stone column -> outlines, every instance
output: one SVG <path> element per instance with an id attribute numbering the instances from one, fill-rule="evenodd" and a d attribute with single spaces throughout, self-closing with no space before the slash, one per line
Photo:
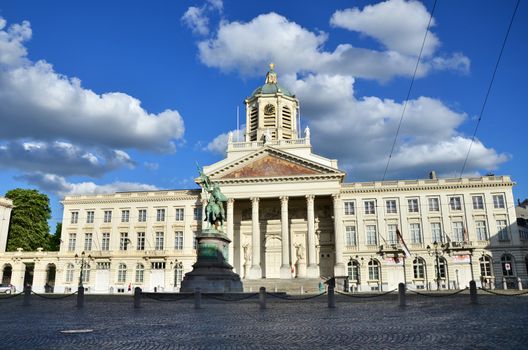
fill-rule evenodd
<path id="1" fill-rule="evenodd" d="M 32 290 L 38 293 L 43 293 L 45 288 L 43 287 L 46 283 L 47 275 L 47 264 L 39 261 L 35 263 L 34 268 Z"/>
<path id="2" fill-rule="evenodd" d="M 307 278 L 320 278 L 319 267 L 316 262 L 315 232 L 314 204 L 314 195 L 306 195 L 307 203 L 307 224 L 308 228 L 307 237 L 307 259 L 308 263 L 307 270 Z"/>
<path id="3" fill-rule="evenodd" d="M 231 242 L 228 247 L 228 263 L 232 266 L 234 266 L 234 243 L 235 245 L 234 238 L 234 219 L 233 215 L 234 211 L 234 200 L 233 198 L 229 198 L 227 202 L 227 236 L 231 241 Z"/>
<path id="4" fill-rule="evenodd" d="M 346 276 L 346 272 L 345 265 L 343 261 L 343 256 L 344 240 L 342 228 L 343 227 L 342 220 L 342 213 L 343 211 L 341 198 L 338 194 L 333 195 L 334 217 L 335 253 L 335 257 L 334 276 L 337 277 Z"/>
<path id="5" fill-rule="evenodd" d="M 262 272 L 260 264 L 260 249 L 261 251 L 260 242 L 259 214 L 259 197 L 251 198 L 252 206 L 252 245 L 251 249 L 252 255 L 252 265 L 249 272 L 248 279 L 258 279 L 262 278 Z"/>
<path id="6" fill-rule="evenodd" d="M 26 265 L 19 261 L 18 262 L 14 262 L 14 264 L 12 264 L 12 272 L 11 283 L 16 289 L 17 293 L 23 291 L 24 287 L 24 280 Z"/>
<path id="7" fill-rule="evenodd" d="M 281 203 L 281 223 L 282 255 L 282 264 L 280 270 L 280 278 L 287 279 L 291 279 L 292 275 L 291 273 L 290 258 L 289 231 L 288 208 L 288 198 L 289 197 L 285 196 L 280 197 Z"/>

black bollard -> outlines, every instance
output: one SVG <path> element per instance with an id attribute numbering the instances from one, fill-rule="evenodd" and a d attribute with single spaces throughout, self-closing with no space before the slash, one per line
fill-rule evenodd
<path id="1" fill-rule="evenodd" d="M 405 307 L 406 305 L 406 301 L 405 284 L 403 283 L 399 283 L 398 287 L 399 299 L 399 306 L 401 307 Z"/>
<path id="2" fill-rule="evenodd" d="M 195 291 L 194 299 L 195 303 L 195 309 L 201 309 L 201 290 L 200 288 L 196 288 Z"/>
<path id="3" fill-rule="evenodd" d="M 260 287 L 259 294 L 259 300 L 260 308 L 261 310 L 266 309 L 266 288 L 264 287 Z"/>
<path id="4" fill-rule="evenodd" d="M 336 300 L 334 290 L 334 286 L 330 284 L 329 286 L 328 284 L 328 307 L 331 308 L 335 308 L 336 306 Z"/>
<path id="5" fill-rule="evenodd" d="M 470 290 L 470 298 L 471 304 L 477 304 L 477 291 L 476 282 L 473 280 L 469 282 Z"/>
<path id="6" fill-rule="evenodd" d="M 23 305 L 24 306 L 30 306 L 31 290 L 31 286 L 27 286 L 24 288 Z"/>
<path id="7" fill-rule="evenodd" d="M 77 307 L 79 308 L 83 308 L 84 306 L 84 288 L 83 286 L 79 286 L 78 288 L 77 299 Z"/>
<path id="8" fill-rule="evenodd" d="M 134 308 L 137 309 L 141 307 L 141 296 L 142 291 L 140 287 L 135 287 L 134 292 Z"/>

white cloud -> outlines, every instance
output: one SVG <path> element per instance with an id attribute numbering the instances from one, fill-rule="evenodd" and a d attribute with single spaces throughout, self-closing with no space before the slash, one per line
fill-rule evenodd
<path id="1" fill-rule="evenodd" d="M 394 50 L 375 50 L 357 47 L 349 43 L 338 44 L 334 51 L 325 50 L 324 46 L 328 38 L 328 34 L 324 32 L 313 32 L 275 13 L 261 14 L 248 22 L 221 21 L 216 35 L 198 43 L 199 57 L 204 64 L 227 72 L 235 71 L 244 76 L 252 76 L 262 73 L 262 68 L 270 62 L 274 62 L 281 74 L 293 74 L 303 72 L 310 72 L 322 74 L 338 74 L 370 79 L 387 80 L 395 76 L 412 76 L 418 51 L 410 55 L 405 49 L 401 52 Z M 445 54 L 443 58 L 435 61 L 433 56 L 423 60 L 417 73 L 418 78 L 423 76 L 433 69 L 452 69 L 467 72 L 470 60 L 461 54 L 451 55 Z M 420 30 L 423 38 L 424 29 Z"/>
<path id="2" fill-rule="evenodd" d="M 105 148 L 101 148 L 87 149 L 79 147 L 67 142 L 57 141 L 52 142 L 18 141 L 4 143 L 0 149 L 0 168 L 9 168 L 21 170 L 27 172 L 41 171 L 48 173 L 52 173 L 64 176 L 79 175 L 84 175 L 96 177 L 100 176 L 109 171 L 123 167 L 134 167 L 135 163 L 126 152 L 119 150 L 113 150 Z"/>
<path id="3" fill-rule="evenodd" d="M 356 31 L 379 40 L 387 49 L 411 56 L 418 56 L 430 18 L 430 14 L 422 3 L 417 1 L 389 0 L 373 5 L 367 5 L 362 10 L 358 8 L 351 8 L 335 12 L 332 16 L 330 22 L 333 26 L 347 29 L 352 31 Z M 440 44 L 439 40 L 435 34 L 429 31 L 427 35 L 427 39 L 424 46 L 423 55 L 428 56 L 432 55 Z M 434 18 L 431 22 L 431 27 L 434 26 Z"/>
<path id="4" fill-rule="evenodd" d="M 31 37 L 31 29 L 28 22 L 24 22 L 20 25 L 15 24 L 5 30 L 5 19 L 0 24 L 0 77 L 0 114 L 2 118 L 2 128 L 0 128 L 0 138 L 7 139 L 29 138 L 46 141 L 54 141 L 59 138 L 85 145 L 113 148 L 135 148 L 143 150 L 167 152 L 175 149 L 175 141 L 183 138 L 184 130 L 184 123 L 179 113 L 169 109 L 157 114 L 148 113 L 141 106 L 141 101 L 126 94 L 117 92 L 98 94 L 81 86 L 80 79 L 67 77 L 56 72 L 50 64 L 42 60 L 34 63 L 26 59 L 27 50 L 22 43 Z"/>
<path id="5" fill-rule="evenodd" d="M 223 1 L 221 0 L 207 0 L 208 4 L 214 9 L 218 11 L 222 11 L 223 9 Z"/>
<path id="6" fill-rule="evenodd" d="M 209 21 L 208 17 L 204 13 L 206 9 L 205 7 L 197 8 L 199 7 L 189 7 L 182 17 L 181 19 L 183 23 L 187 25 L 195 34 L 206 35 L 209 33 Z"/>
<path id="7" fill-rule="evenodd" d="M 154 171 L 159 169 L 159 164 L 155 162 L 144 162 L 143 166 L 149 170 L 150 170 Z"/>
<path id="8" fill-rule="evenodd" d="M 244 132 L 245 128 L 243 125 L 240 130 L 233 130 L 227 133 L 222 133 L 216 137 L 203 148 L 203 150 L 209 151 L 217 154 L 224 155 L 226 154 L 229 135 L 229 133 L 232 133 L 233 141 L 244 141 Z"/>
<path id="9" fill-rule="evenodd" d="M 26 181 L 30 184 L 37 186 L 43 190 L 53 193 L 60 197 L 63 197 L 69 195 L 81 195 L 86 194 L 90 195 L 99 194 L 105 194 L 118 192 L 137 191 L 150 191 L 159 190 L 156 186 L 145 184 L 130 182 L 118 182 L 102 185 L 98 185 L 92 182 L 69 183 L 65 178 L 57 175 L 37 172 L 16 177 L 17 179 Z"/>
<path id="10" fill-rule="evenodd" d="M 353 89 L 354 79 L 348 76 L 332 75 L 308 75 L 301 80 L 291 76 L 285 77 L 286 85 L 292 89 L 303 103 L 302 118 L 304 124 L 308 123 L 312 130 L 312 138 L 315 151 L 327 156 L 339 158 L 341 166 L 348 171 L 351 180 L 368 180 L 381 179 L 387 160 L 402 111 L 403 105 L 393 100 L 371 97 L 355 98 Z M 389 169 L 388 178 L 395 178 L 424 176 L 431 170 L 436 170 L 440 174 L 453 174 L 460 171 L 471 140 L 459 134 L 457 128 L 467 118 L 466 114 L 453 111 L 438 100 L 426 97 L 420 97 L 408 102 L 405 116 Z M 492 170 L 509 158 L 507 154 L 501 154 L 477 141 L 473 146 L 467 166 L 466 172 L 474 173 L 481 169 Z"/>

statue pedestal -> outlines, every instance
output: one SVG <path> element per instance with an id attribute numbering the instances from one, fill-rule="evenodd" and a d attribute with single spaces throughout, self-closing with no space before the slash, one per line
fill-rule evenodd
<path id="1" fill-rule="evenodd" d="M 196 237 L 197 240 L 198 252 L 197 262 L 193 265 L 193 270 L 185 275 L 181 283 L 180 292 L 194 292 L 196 288 L 200 288 L 201 292 L 212 293 L 243 292 L 243 287 L 239 275 L 232 271 L 233 267 L 227 262 L 228 258 L 228 246 L 231 241 L 224 233 L 212 228 L 210 228 L 198 233 Z"/>

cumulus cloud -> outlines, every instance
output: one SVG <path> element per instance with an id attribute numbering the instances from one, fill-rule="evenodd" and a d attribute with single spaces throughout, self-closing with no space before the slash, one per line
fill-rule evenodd
<path id="1" fill-rule="evenodd" d="M 156 186 L 146 184 L 130 182 L 118 182 L 102 185 L 98 185 L 92 182 L 70 183 L 63 177 L 57 175 L 38 172 L 17 176 L 16 179 L 25 181 L 30 184 L 38 187 L 45 191 L 51 192 L 61 197 L 69 195 L 81 195 L 86 194 L 90 195 L 97 194 L 103 194 L 119 192 L 136 191 L 148 191 L 159 190 Z"/>
<path id="2" fill-rule="evenodd" d="M 398 76 L 412 76 L 419 50 L 410 54 L 403 44 L 391 44 L 391 47 L 401 46 L 400 50 L 376 50 L 358 47 L 348 43 L 341 43 L 332 51 L 325 50 L 324 46 L 330 34 L 321 31 L 313 32 L 275 12 L 257 16 L 248 22 L 224 21 L 220 22 L 216 35 L 198 43 L 199 57 L 204 64 L 228 72 L 235 71 L 244 76 L 253 76 L 261 73 L 262 67 L 273 61 L 282 74 L 291 74 L 303 72 L 350 75 L 356 77 L 383 81 Z M 421 77 L 434 69 L 450 69 L 468 72 L 470 60 L 461 54 L 444 54 L 441 59 L 435 61 L 436 56 L 431 55 L 438 44 L 428 46 L 430 56 L 422 61 L 416 76 Z M 431 44 L 435 41 L 436 36 L 432 35 Z M 420 31 L 423 40 L 424 28 Z"/>
<path id="3" fill-rule="evenodd" d="M 417 1 L 389 0 L 373 5 L 367 5 L 362 10 L 358 8 L 353 8 L 336 11 L 332 16 L 330 22 L 332 26 L 338 27 L 358 32 L 376 39 L 384 45 L 387 49 L 404 54 L 418 56 L 430 18 L 430 14 L 422 3 Z M 428 56 L 435 52 L 440 43 L 438 37 L 429 30 L 427 34 L 427 39 L 424 46 L 423 55 Z M 431 21 L 431 27 L 435 25 L 434 18 Z"/>
<path id="4" fill-rule="evenodd" d="M 192 33 L 203 35 L 207 35 L 209 32 L 209 20 L 205 13 L 205 7 L 200 8 L 196 7 L 189 7 L 182 17 L 181 19 L 184 24 L 194 32 Z"/>
<path id="5" fill-rule="evenodd" d="M 366 180 L 381 179 L 403 108 L 403 103 L 371 96 L 357 99 L 354 95 L 354 79 L 348 76 L 332 75 L 309 75 L 300 80 L 292 76 L 285 77 L 286 85 L 292 89 L 303 103 L 303 121 L 312 127 L 312 137 L 315 150 L 326 156 L 339 159 L 343 168 L 348 171 L 351 179 L 358 180 Z M 426 97 L 419 97 L 408 102 L 404 119 L 389 169 L 388 178 L 395 178 L 425 176 L 429 170 L 436 170 L 438 174 L 453 175 L 461 168 L 470 144 L 470 139 L 460 134 L 457 129 L 467 117 L 466 113 L 455 112 L 437 99 Z M 477 141 L 473 146 L 466 169 L 470 173 L 474 173 L 481 169 L 492 170 L 509 158 L 507 154 L 501 154 Z"/>
<path id="6" fill-rule="evenodd" d="M 0 138 L 7 139 L 31 138 L 46 141 L 53 141 L 59 138 L 87 145 L 104 145 L 111 148 L 134 148 L 142 150 L 166 152 L 175 150 L 174 141 L 182 138 L 184 133 L 184 121 L 177 111 L 168 109 L 158 114 L 149 113 L 141 107 L 141 101 L 124 93 L 114 92 L 99 94 L 83 87 L 79 79 L 65 76 L 55 72 L 51 64 L 42 60 L 33 63 L 26 58 L 27 51 L 23 43 L 31 37 L 31 29 L 28 22 L 12 25 L 6 31 L 4 19 L 0 24 L 0 101 L 0 114 L 2 118 L 2 128 L 0 128 Z"/>
<path id="7" fill-rule="evenodd" d="M 0 168 L 11 168 L 29 172 L 40 171 L 66 176 L 75 175 L 100 176 L 109 171 L 125 166 L 130 167 L 134 167 L 135 163 L 126 152 L 119 150 L 111 150 L 106 148 L 89 150 L 81 148 L 70 143 L 57 141 L 52 142 L 16 141 L 11 141 L 0 146 Z"/>
<path id="8" fill-rule="evenodd" d="M 244 135 L 245 127 L 243 124 L 240 130 L 232 130 L 229 132 L 220 134 L 216 137 L 203 148 L 203 150 L 209 151 L 216 154 L 225 155 L 227 150 L 227 146 L 230 132 L 232 135 L 233 141 L 244 141 Z"/>

